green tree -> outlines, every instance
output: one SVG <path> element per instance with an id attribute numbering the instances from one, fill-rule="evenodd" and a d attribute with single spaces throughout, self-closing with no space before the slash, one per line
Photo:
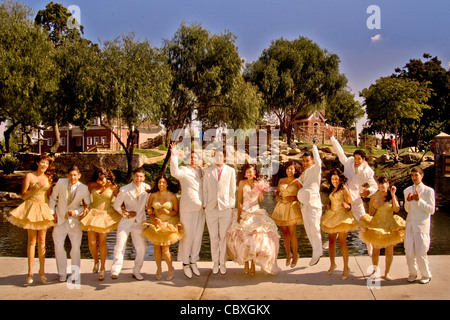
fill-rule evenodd
<path id="1" fill-rule="evenodd" d="M 428 141 L 441 132 L 450 132 L 450 118 L 448 114 L 450 111 L 450 70 L 446 70 L 439 59 L 428 54 L 424 54 L 424 58 L 428 60 L 424 63 L 419 59 L 412 59 L 401 69 L 397 67 L 395 77 L 414 80 L 427 85 L 432 91 L 431 95 L 427 103 L 430 108 L 423 110 L 423 114 L 418 121 L 409 121 L 408 125 L 405 129 L 415 146 L 419 140 Z"/>
<path id="2" fill-rule="evenodd" d="M 347 81 L 344 75 L 339 73 L 339 57 L 321 48 L 309 38 L 301 37 L 291 41 L 281 38 L 272 42 L 268 49 L 264 49 L 258 60 L 248 65 L 245 71 L 245 78 L 257 86 L 263 97 L 265 104 L 265 112 L 275 113 L 280 122 L 280 134 L 286 134 L 289 143 L 291 139 L 291 134 L 293 123 L 297 115 L 302 112 L 309 112 L 321 108 L 334 99 L 338 91 L 346 87 Z"/>
<path id="3" fill-rule="evenodd" d="M 57 87 L 54 75 L 54 49 L 46 34 L 34 26 L 31 19 L 32 15 L 31 9 L 25 5 L 12 1 L 3 1 L 0 5 L 0 105 L 0 121 L 8 120 L 10 125 L 4 133 L 6 153 L 9 151 L 9 142 L 11 133 L 20 125 L 24 127 L 29 126 L 35 127 L 41 123 L 41 106 L 48 94 L 55 91 Z"/>
<path id="4" fill-rule="evenodd" d="M 369 121 L 370 126 L 375 128 L 377 132 L 381 133 L 394 132 L 397 139 L 400 125 L 408 120 L 419 121 L 423 114 L 423 110 L 430 107 L 425 104 L 431 94 L 431 90 L 425 85 L 413 80 L 389 77 L 382 77 L 369 87 L 360 92 L 360 96 L 364 97 L 365 101 L 366 111 Z"/>
<path id="5" fill-rule="evenodd" d="M 193 113 L 197 115 L 196 120 L 201 120 L 207 126 L 223 124 L 234 127 L 247 128 L 254 125 L 256 120 L 261 116 L 259 112 L 261 101 L 255 87 L 244 82 L 241 71 L 243 62 L 240 57 L 235 42 L 235 36 L 228 31 L 221 34 L 213 34 L 198 24 L 189 25 L 182 23 L 172 39 L 165 41 L 164 48 L 173 77 L 171 88 L 171 96 L 167 103 L 162 110 L 161 119 L 167 130 L 166 145 L 174 130 L 184 126 L 191 122 Z"/>
<path id="6" fill-rule="evenodd" d="M 117 139 L 126 153 L 128 164 L 127 179 L 131 179 L 132 169 L 131 164 L 136 136 L 141 125 L 145 120 L 157 121 L 161 106 L 166 105 L 169 95 L 171 75 L 167 65 L 165 56 L 158 49 L 151 46 L 149 41 L 136 41 L 134 34 L 122 36 L 122 40 L 118 38 L 113 41 L 105 41 L 103 51 L 103 68 L 94 99 L 92 103 L 94 106 L 92 115 L 100 118 L 102 126 L 109 130 Z M 127 143 L 123 143 L 116 128 L 119 123 L 124 123 L 123 129 L 128 129 Z"/>
<path id="7" fill-rule="evenodd" d="M 346 89 L 342 90 L 339 90 L 336 96 L 333 100 L 326 104 L 326 114 L 327 122 L 335 126 L 339 126 L 347 129 L 351 129 L 355 125 L 355 121 L 363 116 L 365 112 L 360 103 L 354 99 L 354 95 Z"/>
<path id="8" fill-rule="evenodd" d="M 67 8 L 60 4 L 51 2 L 43 10 L 39 10 L 35 18 L 35 24 L 42 27 L 47 33 L 49 38 L 54 45 L 56 53 L 55 60 L 57 67 L 55 74 L 59 82 L 59 90 L 48 95 L 43 106 L 43 116 L 44 124 L 52 127 L 54 135 L 54 141 L 50 151 L 56 152 L 60 144 L 60 135 L 59 126 L 71 124 L 73 119 L 72 115 L 79 114 L 78 108 L 71 108 L 77 100 L 73 100 L 72 88 L 66 84 L 77 82 L 72 78 L 84 73 L 79 68 L 85 68 L 88 61 L 81 60 L 76 55 L 86 56 L 84 51 L 89 50 L 85 47 L 90 45 L 89 41 L 82 39 L 80 31 L 83 32 L 83 27 L 77 28 L 72 27 L 68 22 L 72 15 Z"/>

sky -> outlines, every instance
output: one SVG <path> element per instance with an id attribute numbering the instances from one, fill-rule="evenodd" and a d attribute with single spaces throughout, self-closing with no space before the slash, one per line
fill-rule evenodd
<path id="1" fill-rule="evenodd" d="M 378 78 L 391 75 L 397 67 L 404 67 L 410 59 L 423 59 L 423 54 L 428 53 L 439 58 L 446 69 L 450 68 L 450 1 L 444 0 L 370 0 L 178 0 L 130 0 L 126 1 L 106 0 L 65 0 L 57 2 L 67 7 L 76 5 L 80 10 L 73 13 L 79 16 L 85 32 L 84 37 L 95 42 L 111 40 L 133 31 L 139 40 L 149 40 L 153 46 L 161 46 L 164 39 L 171 39 L 183 21 L 189 23 L 198 23 L 213 33 L 231 32 L 237 37 L 236 42 L 240 56 L 248 62 L 257 60 L 264 49 L 269 47 L 271 42 L 282 37 L 291 40 L 304 36 L 310 38 L 322 48 L 341 57 L 340 71 L 346 75 L 349 87 L 357 100 L 363 102 L 358 93 L 373 84 Z M 50 0 L 17 0 L 37 11 L 44 8 Z M 373 5 L 377 6 L 378 11 L 368 10 Z M 360 119 L 359 127 L 365 120 Z"/>

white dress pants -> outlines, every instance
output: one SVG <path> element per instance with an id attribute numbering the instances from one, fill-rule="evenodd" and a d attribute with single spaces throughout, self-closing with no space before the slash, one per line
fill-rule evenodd
<path id="1" fill-rule="evenodd" d="M 78 272 L 80 271 L 81 257 L 81 253 L 80 248 L 82 240 L 82 232 L 79 221 L 74 221 L 71 225 L 67 220 L 61 225 L 58 224 L 54 226 L 52 234 L 53 239 L 55 248 L 55 255 L 57 266 L 58 274 L 61 276 L 67 276 L 67 254 L 64 246 L 66 237 L 69 236 L 71 244 L 70 259 L 71 257 L 71 266 L 77 267 L 78 269 L 71 267 L 69 270 L 70 275 L 73 271 Z"/>
<path id="2" fill-rule="evenodd" d="M 180 221 L 183 226 L 185 233 L 184 237 L 180 240 L 178 248 L 178 255 L 177 260 L 182 262 L 184 264 L 196 263 L 199 259 L 200 252 L 205 223 L 205 215 L 202 209 L 192 212 L 184 212 L 180 210 Z"/>
<path id="3" fill-rule="evenodd" d="M 428 233 L 413 232 L 412 228 L 407 228 L 406 230 L 404 242 L 405 254 L 409 272 L 409 274 L 413 276 L 417 276 L 417 265 L 422 276 L 424 277 L 431 278 L 431 274 L 427 255 L 430 245 L 430 237 Z"/>
<path id="4" fill-rule="evenodd" d="M 232 209 L 220 210 L 216 208 L 212 210 L 205 210 L 206 221 L 210 238 L 211 253 L 212 261 L 216 263 L 220 263 L 221 265 L 225 265 L 226 259 L 226 238 L 227 232 L 231 224 L 232 220 Z"/>
<path id="5" fill-rule="evenodd" d="M 313 255 L 312 253 L 313 258 L 322 256 L 323 252 L 321 233 L 320 222 L 321 222 L 322 210 L 321 208 L 317 208 L 307 205 L 302 204 L 301 209 L 304 223 L 304 227 L 312 247 Z"/>
<path id="6" fill-rule="evenodd" d="M 135 262 L 134 266 L 133 271 L 139 273 L 143 265 L 146 251 L 147 247 L 147 242 L 146 238 L 142 236 L 143 226 L 132 220 L 124 219 L 119 224 L 116 234 L 116 243 L 114 249 L 114 253 L 113 264 L 110 272 L 114 273 L 119 274 L 122 268 L 123 264 L 124 254 L 128 237 L 131 232 L 132 241 L 136 251 Z"/>

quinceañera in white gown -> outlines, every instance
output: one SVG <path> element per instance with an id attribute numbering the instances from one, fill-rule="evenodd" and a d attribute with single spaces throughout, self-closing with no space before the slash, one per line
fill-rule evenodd
<path id="1" fill-rule="evenodd" d="M 265 210 L 259 207 L 258 200 L 260 191 L 255 188 L 252 189 L 249 185 L 245 185 L 243 189 L 243 203 L 240 222 L 237 222 L 237 209 L 233 210 L 233 220 L 227 234 L 227 253 L 230 258 L 241 265 L 248 261 L 253 260 L 255 264 L 260 266 L 266 272 L 270 274 L 275 274 L 281 270 L 277 264 L 277 259 L 279 248 L 279 239 L 278 228 L 274 221 L 270 218 Z"/>

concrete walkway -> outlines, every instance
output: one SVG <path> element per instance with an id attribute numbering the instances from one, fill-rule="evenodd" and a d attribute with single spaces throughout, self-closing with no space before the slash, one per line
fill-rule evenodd
<path id="1" fill-rule="evenodd" d="M 105 281 L 97 281 L 98 274 L 92 274 L 93 260 L 82 260 L 80 283 L 78 289 L 76 284 L 58 283 L 55 259 L 50 258 L 46 259 L 46 274 L 49 280 L 46 285 L 41 285 L 38 273 L 38 258 L 35 259 L 35 268 L 34 283 L 26 286 L 27 258 L 0 257 L 0 299 L 17 300 L 167 300 L 319 300 L 443 300 L 450 299 L 450 292 L 447 287 L 450 282 L 450 256 L 429 256 L 433 277 L 431 282 L 425 285 L 417 283 L 410 284 L 406 282 L 407 272 L 405 256 L 395 256 L 391 271 L 392 281 L 381 279 L 370 286 L 367 285 L 371 259 L 367 256 L 350 257 L 350 277 L 346 280 L 341 280 L 342 266 L 342 258 L 337 258 L 338 267 L 332 275 L 325 275 L 329 265 L 329 257 L 323 257 L 316 266 L 308 267 L 310 258 L 301 258 L 295 268 L 285 267 L 285 261 L 280 259 L 279 264 L 283 271 L 276 275 L 266 275 L 258 269 L 254 277 L 243 273 L 243 267 L 228 261 L 226 275 L 213 275 L 211 271 L 212 262 L 198 262 L 201 276 L 188 279 L 184 276 L 180 262 L 174 262 L 176 276 L 170 281 L 166 281 L 167 267 L 163 261 L 162 281 L 155 280 L 155 261 L 146 261 L 142 270 L 144 281 L 136 281 L 132 276 L 133 261 L 125 261 L 122 272 L 117 280 L 111 280 L 109 271 L 112 261 L 107 261 L 107 272 Z M 381 271 L 384 275 L 384 255 L 380 259 Z"/>

